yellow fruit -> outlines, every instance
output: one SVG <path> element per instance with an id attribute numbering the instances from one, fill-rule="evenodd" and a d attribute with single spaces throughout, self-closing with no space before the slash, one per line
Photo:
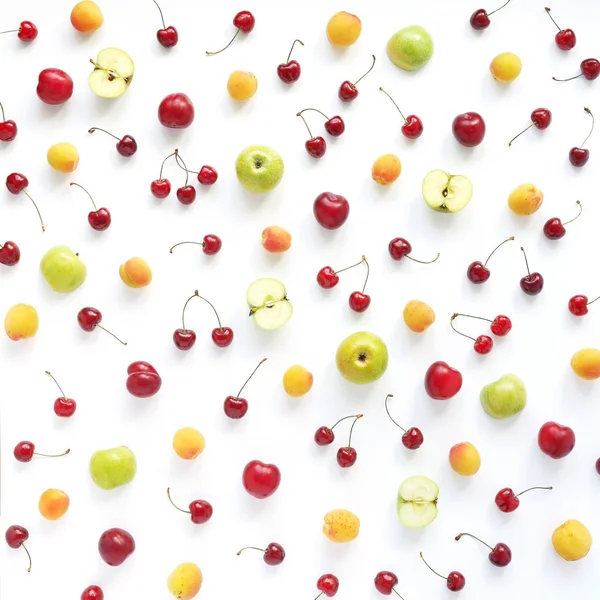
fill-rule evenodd
<path id="1" fill-rule="evenodd" d="M 139 257 L 133 257 L 119 267 L 119 274 L 121 279 L 127 286 L 135 288 L 145 287 L 151 283 L 152 279 L 152 272 L 147 262 L 143 259 Z"/>
<path id="2" fill-rule="evenodd" d="M 61 142 L 50 147 L 47 153 L 47 159 L 50 166 L 60 173 L 70 173 L 76 170 L 79 162 L 79 154 L 77 148 L 71 144 L 66 142 Z"/>
<path id="3" fill-rule="evenodd" d="M 203 580 L 203 576 L 201 571 L 198 566 L 193 563 L 182 563 L 174 569 L 168 579 L 167 584 L 169 590 L 176 599 L 183 600 L 190 600 L 196 596 L 200 590 Z"/>
<path id="4" fill-rule="evenodd" d="M 410 300 L 405 307 L 403 313 L 404 322 L 410 330 L 416 333 L 421 333 L 427 330 L 435 321 L 435 314 L 432 308 L 424 302 L 417 300 Z"/>
<path id="5" fill-rule="evenodd" d="M 449 461 L 452 469 L 461 476 L 471 476 L 477 473 L 481 464 L 481 459 L 478 451 L 470 442 L 462 442 L 452 447 L 449 453 Z"/>
<path id="6" fill-rule="evenodd" d="M 328 512 L 325 516 L 322 531 L 330 541 L 337 543 L 344 543 L 354 540 L 359 534 L 360 521 L 358 517 L 349 511 L 344 509 L 338 509 Z"/>
<path id="7" fill-rule="evenodd" d="M 374 181 L 382 186 L 386 186 L 391 184 L 398 179 L 401 173 L 401 163 L 398 157 L 393 154 L 386 154 L 379 157 L 373 164 L 371 173 Z"/>
<path id="8" fill-rule="evenodd" d="M 190 460 L 197 458 L 201 454 L 205 447 L 205 437 L 198 431 L 191 427 L 185 427 L 178 430 L 173 437 L 173 448 L 177 455 L 183 459 Z"/>
<path id="9" fill-rule="evenodd" d="M 513 53 L 509 52 L 505 52 L 498 55 L 494 58 L 490 64 L 490 71 L 496 80 L 503 83 L 508 83 L 514 81 L 520 74 L 522 67 L 521 59 Z"/>
<path id="10" fill-rule="evenodd" d="M 326 30 L 326 34 L 329 41 L 333 46 L 340 47 L 346 47 L 355 43 L 360 35 L 362 28 L 361 20 L 357 16 L 347 12 L 341 11 L 332 16 L 327 25 Z"/>
<path id="11" fill-rule="evenodd" d="M 57 520 L 63 516 L 68 510 L 70 503 L 69 496 L 63 491 L 55 489 L 48 489 L 40 496 L 39 503 L 39 511 L 43 517 L 49 520 Z"/>
<path id="12" fill-rule="evenodd" d="M 6 314 L 4 324 L 6 333 L 9 338 L 14 341 L 32 337 L 36 334 L 39 326 L 39 319 L 36 309 L 32 306 L 25 304 L 17 304 L 10 308 Z"/>
<path id="13" fill-rule="evenodd" d="M 590 551 L 592 544 L 592 537 L 590 532 L 585 525 L 576 520 L 568 520 L 553 532 L 552 539 L 552 543 L 555 550 L 565 561 L 575 561 L 584 558 Z"/>
<path id="14" fill-rule="evenodd" d="M 70 18 L 72 24 L 75 29 L 84 33 L 90 33 L 101 27 L 103 23 L 103 15 L 99 7 L 93 2 L 89 0 L 83 0 L 74 6 L 71 13 Z"/>
<path id="15" fill-rule="evenodd" d="M 535 213 L 541 206 L 544 198 L 544 194 L 534 184 L 526 183 L 519 186 L 512 191 L 508 199 L 508 206 L 514 213 L 520 216 L 527 216 Z"/>
<path id="16" fill-rule="evenodd" d="M 257 78 L 252 73 L 236 70 L 229 77 L 227 84 L 227 90 L 232 99 L 238 102 L 245 102 L 255 95 L 258 85 Z"/>
<path id="17" fill-rule="evenodd" d="M 300 365 L 293 365 L 286 370 L 283 377 L 283 386 L 286 393 L 293 397 L 299 397 L 308 393 L 313 385 L 313 375 L 304 367 Z"/>
<path id="18" fill-rule="evenodd" d="M 591 348 L 587 348 L 579 351 L 574 354 L 571 360 L 571 366 L 574 372 L 581 378 L 585 380 L 592 380 L 600 378 L 600 350 Z"/>

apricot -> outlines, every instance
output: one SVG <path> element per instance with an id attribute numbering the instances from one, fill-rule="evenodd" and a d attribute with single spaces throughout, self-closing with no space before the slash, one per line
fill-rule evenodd
<path id="1" fill-rule="evenodd" d="M 196 458 L 202 453 L 205 448 L 205 438 L 199 431 L 191 427 L 185 427 L 178 430 L 174 435 L 172 443 L 175 453 L 181 458 L 187 460 L 192 460 Z"/>
<path id="2" fill-rule="evenodd" d="M 49 520 L 58 520 L 67 512 L 70 502 L 69 496 L 63 491 L 55 489 L 47 489 L 40 497 L 38 507 L 39 507 L 39 511 L 43 517 Z"/>
<path id="3" fill-rule="evenodd" d="M 70 173 L 76 170 L 79 163 L 79 152 L 75 146 L 67 142 L 61 142 L 50 147 L 47 153 L 47 160 L 51 167 L 61 173 Z"/>
<path id="4" fill-rule="evenodd" d="M 600 378 L 600 350 L 591 348 L 587 348 L 578 351 L 573 356 L 571 360 L 571 366 L 573 371 L 581 378 L 585 380 L 592 380 Z"/>
<path id="5" fill-rule="evenodd" d="M 304 367 L 300 365 L 293 365 L 286 370 L 283 376 L 283 386 L 285 391 L 289 396 L 296 397 L 300 397 L 308 393 L 312 387 L 313 383 L 313 375 Z"/>
<path id="6" fill-rule="evenodd" d="M 514 189 L 509 196 L 508 201 L 509 208 L 516 214 L 520 216 L 527 216 L 535 213 L 541 206 L 545 195 L 532 183 L 525 183 Z"/>
<path id="7" fill-rule="evenodd" d="M 271 226 L 264 229 L 261 235 L 262 239 L 262 245 L 269 253 L 281 253 L 287 251 L 291 246 L 292 235 L 285 229 L 278 226 Z"/>
<path id="8" fill-rule="evenodd" d="M 373 164 L 371 172 L 373 180 L 377 183 L 383 186 L 389 185 L 396 181 L 400 175 L 401 171 L 401 163 L 398 157 L 393 154 L 386 154 L 379 157 Z"/>
<path id="9" fill-rule="evenodd" d="M 346 47 L 350 46 L 356 42 L 360 35 L 362 30 L 362 25 L 361 21 L 356 15 L 343 11 L 333 15 L 327 24 L 326 31 L 327 38 L 332 45 L 338 47 Z"/>
<path id="10" fill-rule="evenodd" d="M 70 17 L 71 23 L 76 30 L 83 33 L 90 33 L 99 29 L 102 25 L 104 20 L 103 15 L 99 7 L 93 2 L 89 0 L 83 0 L 73 7 Z"/>
<path id="11" fill-rule="evenodd" d="M 449 455 L 449 460 L 451 468 L 460 475 L 465 476 L 471 476 L 478 472 L 481 464 L 480 454 L 473 444 L 469 442 L 463 442 L 453 446 L 450 450 Z"/>
<path id="12" fill-rule="evenodd" d="M 11 340 L 16 341 L 32 337 L 36 334 L 39 326 L 39 318 L 36 309 L 32 306 L 25 304 L 16 304 L 7 311 L 5 318 L 4 325 L 6 334 Z"/>
<path id="13" fill-rule="evenodd" d="M 180 600 L 190 600 L 196 596 L 200 590 L 203 580 L 203 576 L 201 571 L 197 565 L 193 563 L 182 563 L 176 567 L 170 575 L 167 582 L 167 587 L 174 597 Z"/>
<path id="14" fill-rule="evenodd" d="M 435 321 L 435 314 L 432 308 L 427 304 L 419 300 L 411 300 L 406 305 L 403 312 L 404 321 L 407 327 L 412 331 L 416 333 L 422 333 L 428 329 Z"/>
<path id="15" fill-rule="evenodd" d="M 520 74 L 522 67 L 521 59 L 515 54 L 510 52 L 506 52 L 498 55 L 491 61 L 489 69 L 494 79 L 502 83 L 508 83 L 514 81 Z"/>
<path id="16" fill-rule="evenodd" d="M 237 70 L 229 76 L 227 84 L 227 90 L 231 98 L 237 102 L 245 102 L 255 95 L 258 85 L 257 79 L 253 73 Z"/>
<path id="17" fill-rule="evenodd" d="M 335 543 L 344 543 L 354 540 L 359 534 L 360 521 L 358 517 L 349 511 L 344 509 L 336 509 L 327 513 L 324 517 L 324 524 L 322 530 L 328 539 Z"/>
<path id="18" fill-rule="evenodd" d="M 555 550 L 565 561 L 575 561 L 584 558 L 590 551 L 592 544 L 592 535 L 585 525 L 578 521 L 571 519 L 562 524 L 553 532 L 552 539 L 552 543 Z"/>
<path id="19" fill-rule="evenodd" d="M 152 272 L 149 266 L 145 260 L 139 257 L 133 257 L 119 267 L 119 274 L 123 282 L 129 287 L 138 288 L 144 287 L 150 284 L 152 280 Z"/>

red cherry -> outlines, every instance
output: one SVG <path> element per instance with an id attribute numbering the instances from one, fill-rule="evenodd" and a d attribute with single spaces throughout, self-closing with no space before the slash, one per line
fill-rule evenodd
<path id="1" fill-rule="evenodd" d="M 493 255 L 502 245 L 509 241 L 513 241 L 515 237 L 511 236 L 499 244 L 490 254 L 484 263 L 477 261 L 472 262 L 467 269 L 467 277 L 473 284 L 480 284 L 488 280 L 490 276 L 490 272 L 486 266 Z"/>
<path id="2" fill-rule="evenodd" d="M 117 140 L 116 149 L 119 154 L 124 157 L 130 157 L 136 153 L 137 149 L 137 143 L 135 139 L 130 135 L 126 135 L 120 138 L 105 130 L 95 127 L 91 127 L 88 131 L 90 134 L 96 131 L 100 131 L 112 137 Z"/>
<path id="3" fill-rule="evenodd" d="M 454 538 L 457 542 L 464 536 L 471 537 L 489 548 L 490 552 L 488 555 L 489 560 L 494 566 L 501 567 L 505 567 L 511 562 L 512 556 L 510 548 L 505 543 L 498 543 L 493 547 L 484 542 L 480 539 L 468 533 L 461 533 Z"/>
<path id="4" fill-rule="evenodd" d="M 244 417 L 248 409 L 248 403 L 246 399 L 240 397 L 243 390 L 253 376 L 260 367 L 268 358 L 263 358 L 258 364 L 244 383 L 236 396 L 228 396 L 224 402 L 224 411 L 227 416 L 232 419 L 239 419 Z"/>
<path id="5" fill-rule="evenodd" d="M 393 573 L 389 571 L 380 571 L 376 576 L 374 580 L 374 584 L 377 591 L 384 595 L 390 595 L 394 592 L 399 595 L 394 589 L 398 582 L 398 577 Z"/>
<path id="6" fill-rule="evenodd" d="M 348 468 L 352 466 L 356 463 L 357 457 L 357 451 L 351 446 L 351 442 L 353 430 L 356 422 L 364 415 L 360 414 L 356 415 L 350 429 L 349 435 L 348 446 L 339 448 L 336 456 L 338 465 L 343 468 Z"/>
<path id="7" fill-rule="evenodd" d="M 243 473 L 242 482 L 245 489 L 250 495 L 258 499 L 264 499 L 275 493 L 279 486 L 281 481 L 281 474 L 279 468 L 273 464 L 266 464 L 257 460 L 251 460 L 245 467 Z"/>
<path id="8" fill-rule="evenodd" d="M 350 205 L 346 198 L 340 195 L 329 192 L 320 193 L 315 200 L 313 206 L 313 213 L 318 223 L 326 229 L 332 230 L 337 229 L 345 223 L 348 217 L 350 209 Z"/>
<path id="9" fill-rule="evenodd" d="M 342 118 L 336 115 L 330 118 L 325 122 L 324 127 L 329 134 L 334 137 L 338 137 L 344 133 L 345 129 L 345 124 Z"/>
<path id="10" fill-rule="evenodd" d="M 2 121 L 0 121 L 0 141 L 7 142 L 13 141 L 16 138 L 18 129 L 17 130 L 17 125 L 14 120 L 6 120 L 3 106 L 0 102 L 0 112 L 2 116 Z"/>
<path id="11" fill-rule="evenodd" d="M 125 530 L 118 528 L 112 528 L 103 532 L 98 543 L 98 548 L 101 558 L 110 566 L 120 566 L 135 550 L 136 545 L 134 539 L 130 533 Z"/>
<path id="12" fill-rule="evenodd" d="M 401 110 L 394 100 L 384 89 L 380 87 L 380 91 L 384 93 L 391 101 L 394 105 L 404 121 L 404 123 L 401 128 L 401 131 L 404 136 L 409 139 L 415 139 L 421 136 L 423 132 L 423 124 L 420 118 L 415 115 L 409 115 L 405 117 Z"/>
<path id="13" fill-rule="evenodd" d="M 12 266 L 16 265 L 19 261 L 21 256 L 20 250 L 16 243 L 9 241 L 5 241 L 4 245 L 0 245 L 0 263 L 6 266 Z"/>
<path id="14" fill-rule="evenodd" d="M 128 376 L 126 382 L 126 387 L 130 394 L 139 398 L 147 398 L 156 394 L 160 389 L 162 384 L 162 380 L 155 368 L 150 364 L 144 361 L 137 361 L 130 364 L 127 370 Z"/>
<path id="15" fill-rule="evenodd" d="M 566 457 L 574 448 L 576 439 L 573 430 L 569 427 L 561 425 L 555 422 L 550 421 L 545 423 L 540 429 L 538 435 L 538 445 L 542 452 L 554 459 L 558 459 Z"/>
<path id="16" fill-rule="evenodd" d="M 547 487 L 531 487 L 516 495 L 511 488 L 503 488 L 495 495 L 495 503 L 501 512 L 508 513 L 515 511 L 520 504 L 519 496 L 520 496 L 532 490 L 550 490 L 554 489 L 551 486 Z"/>
<path id="17" fill-rule="evenodd" d="M 349 298 L 349 305 L 352 310 L 359 313 L 365 312 L 369 308 L 371 301 L 371 297 L 367 294 L 364 293 L 369 278 L 370 268 L 365 256 L 363 256 L 362 261 L 366 267 L 366 274 L 363 286 L 362 291 L 356 291 L 352 292 Z"/>
<path id="18" fill-rule="evenodd" d="M 22 547 L 25 551 L 29 560 L 29 565 L 27 571 L 30 572 L 32 567 L 32 562 L 30 553 L 24 543 L 29 539 L 29 533 L 27 529 L 19 525 L 13 525 L 8 527 L 5 533 L 5 539 L 9 547 L 15 549 Z"/>
<path id="19" fill-rule="evenodd" d="M 598 458 L 595 464 L 595 467 L 598 474 L 600 474 L 600 458 Z"/>
<path id="20" fill-rule="evenodd" d="M 285 552 L 282 546 L 278 543 L 270 542 L 265 550 L 264 549 L 252 546 L 245 547 L 238 551 L 236 555 L 240 556 L 244 551 L 249 549 L 256 550 L 263 553 L 263 560 L 267 565 L 274 566 L 281 564 L 285 557 Z"/>
<path id="21" fill-rule="evenodd" d="M 465 586 L 466 582 L 465 577 L 461 573 L 456 571 L 452 571 L 448 576 L 444 576 L 439 573 L 432 568 L 427 562 L 424 558 L 422 553 L 420 553 L 420 557 L 431 572 L 432 572 L 439 577 L 445 580 L 447 588 L 451 591 L 458 591 L 462 590 Z"/>
<path id="22" fill-rule="evenodd" d="M 429 261 L 425 261 L 416 259 L 411 256 L 412 248 L 411 244 L 405 238 L 396 237 L 389 242 L 388 247 L 389 253 L 393 260 L 398 261 L 405 257 L 415 262 L 422 264 L 431 264 L 439 259 L 440 253 L 437 254 L 435 258 Z"/>
<path id="23" fill-rule="evenodd" d="M 192 244 L 201 245 L 203 248 L 203 252 L 208 255 L 213 255 L 218 253 L 222 246 L 222 242 L 220 238 L 213 234 L 208 234 L 203 237 L 203 241 L 201 242 L 190 241 L 180 242 L 171 247 L 169 251 L 171 254 L 175 247 L 185 244 Z"/>
<path id="24" fill-rule="evenodd" d="M 490 328 L 493 334 L 500 337 L 505 336 L 510 332 L 512 328 L 512 323 L 508 316 L 502 315 L 497 315 L 491 323 Z"/>
<path id="25" fill-rule="evenodd" d="M 170 193 L 171 189 L 171 184 L 169 180 L 162 177 L 163 172 L 165 164 L 170 157 L 177 157 L 178 153 L 177 152 L 173 152 L 166 157 L 162 162 L 161 165 L 158 179 L 154 180 L 151 184 L 151 192 L 156 198 L 163 199 L 167 197 Z"/>
<path id="26" fill-rule="evenodd" d="M 402 427 L 390 414 L 388 406 L 388 400 L 394 396 L 392 394 L 388 394 L 385 399 L 385 403 L 384 404 L 387 415 L 394 424 L 404 432 L 401 438 L 403 444 L 407 449 L 414 450 L 418 449 L 422 444 L 425 438 L 419 428 L 413 427 L 409 428 L 408 430 Z"/>
<path id="27" fill-rule="evenodd" d="M 472 13 L 470 19 L 470 23 L 473 29 L 480 30 L 486 29 L 490 25 L 490 21 L 487 12 L 483 9 L 479 9 Z"/>
<path id="28" fill-rule="evenodd" d="M 330 445 L 334 441 L 335 437 L 333 430 L 338 424 L 346 420 L 351 418 L 356 419 L 360 418 L 364 415 L 361 414 L 357 415 L 352 415 L 346 416 L 338 420 L 331 428 L 326 426 L 322 426 L 318 428 L 314 435 L 314 439 L 317 445 L 322 446 Z"/>
<path id="29" fill-rule="evenodd" d="M 206 186 L 210 186 L 217 182 L 218 176 L 216 169 L 207 165 L 203 165 L 197 175 L 198 182 L 202 185 Z"/>
<path id="30" fill-rule="evenodd" d="M 548 128 L 551 123 L 552 119 L 552 114 L 550 110 L 545 108 L 538 108 L 533 111 L 530 116 L 531 124 L 511 139 L 508 145 L 511 146 L 514 141 L 524 133 L 533 127 L 535 127 L 540 130 Z"/>
<path id="31" fill-rule="evenodd" d="M 95 585 L 91 585 L 84 590 L 81 595 L 80 600 L 104 600 L 104 594 L 102 590 L 99 586 Z"/>
<path id="32" fill-rule="evenodd" d="M 325 289 L 329 289 L 335 287 L 339 281 L 339 273 L 351 269 L 360 265 L 365 262 L 364 255 L 359 262 L 339 270 L 335 271 L 329 266 L 323 268 L 318 272 L 317 277 L 317 282 L 321 287 Z"/>
<path id="33" fill-rule="evenodd" d="M 45 226 L 42 219 L 41 214 L 37 205 L 26 189 L 29 185 L 29 182 L 26 176 L 22 174 L 13 172 L 7 176 L 6 182 L 6 186 L 9 192 L 16 195 L 22 192 L 24 194 L 28 197 L 33 204 L 40 220 L 42 231 L 45 231 Z"/>
<path id="34" fill-rule="evenodd" d="M 175 345 L 179 350 L 186 351 L 193 347 L 197 339 L 196 334 L 193 330 L 183 329 L 179 328 L 174 331 L 173 336 L 173 340 Z"/>
<path id="35" fill-rule="evenodd" d="M 191 100 L 186 94 L 180 93 L 173 93 L 166 96 L 161 102 L 158 109 L 158 118 L 160 123 L 165 127 L 175 129 L 181 129 L 189 127 L 193 123 L 195 115 L 194 105 Z"/>
<path id="36" fill-rule="evenodd" d="M 17 33 L 17 38 L 23 42 L 30 42 L 36 39 L 38 34 L 38 29 L 32 22 L 28 21 L 22 21 L 18 29 L 9 30 L 0 32 L 0 34 L 13 33 Z"/>
<path id="37" fill-rule="evenodd" d="M 331 574 L 323 574 L 317 581 L 316 587 L 320 592 L 318 599 L 320 595 L 324 595 L 328 597 L 332 597 L 335 596 L 339 588 L 339 579 L 335 575 Z"/>
<path id="38" fill-rule="evenodd" d="M 42 102 L 51 105 L 59 105 L 64 103 L 70 99 L 73 93 L 73 81 L 69 75 L 64 71 L 56 68 L 49 68 L 41 71 L 38 77 L 38 84 L 36 90 L 38 96 Z"/>
<path id="39" fill-rule="evenodd" d="M 290 60 L 295 44 L 298 43 L 304 47 L 304 43 L 296 38 L 291 47 L 286 62 L 278 65 L 277 70 L 277 74 L 281 81 L 287 84 L 295 83 L 299 79 L 301 72 L 300 64 L 295 60 Z"/>
<path id="40" fill-rule="evenodd" d="M 585 316 L 588 312 L 588 305 L 592 304 L 592 303 L 597 301 L 600 297 L 598 297 L 591 301 L 589 301 L 587 296 L 583 295 L 576 295 L 569 300 L 568 308 L 571 313 L 576 316 Z"/>
<path id="41" fill-rule="evenodd" d="M 104 231 L 111 225 L 111 216 L 109 211 L 105 207 L 98 209 L 93 198 L 85 188 L 79 184 L 72 182 L 71 181 L 70 186 L 77 186 L 85 192 L 91 201 L 95 211 L 88 212 L 88 222 L 93 229 L 97 231 Z"/>
<path id="42" fill-rule="evenodd" d="M 153 0 L 157 7 L 159 11 L 163 27 L 157 31 L 157 38 L 159 42 L 163 47 L 167 48 L 172 47 L 176 45 L 178 41 L 178 33 L 174 26 L 170 26 L 166 27 L 162 11 L 157 1 Z"/>
<path id="43" fill-rule="evenodd" d="M 194 500 L 189 505 L 189 510 L 182 509 L 175 504 L 172 499 L 170 493 L 170 488 L 167 488 L 167 495 L 170 502 L 178 511 L 185 513 L 190 514 L 191 520 L 194 524 L 205 524 L 212 516 L 213 512 L 213 508 L 211 504 L 204 500 Z"/>
<path id="44" fill-rule="evenodd" d="M 522 291 L 528 295 L 537 295 L 542 291 L 544 284 L 544 280 L 541 274 L 537 272 L 530 273 L 526 255 L 524 250 L 521 246 L 521 249 L 524 255 L 528 275 L 521 278 L 520 285 Z"/>
<path id="45" fill-rule="evenodd" d="M 127 346 L 127 342 L 124 342 L 114 334 L 99 324 L 102 320 L 102 314 L 98 309 L 91 307 L 83 307 L 78 313 L 77 317 L 78 323 L 83 330 L 87 332 L 91 332 L 97 327 L 108 333 L 122 344 Z"/>
<path id="46" fill-rule="evenodd" d="M 485 122 L 479 113 L 473 112 L 466 112 L 456 116 L 452 124 L 452 131 L 455 138 L 460 144 L 466 147 L 473 147 L 477 146 L 483 141 L 486 130 Z"/>
<path id="47" fill-rule="evenodd" d="M 305 142 L 305 149 L 309 155 L 315 158 L 321 158 L 325 154 L 327 146 L 326 142 L 324 138 L 320 136 L 314 137 L 310 129 L 306 120 L 301 112 L 300 112 L 295 115 L 300 117 L 304 123 L 309 133 L 310 139 Z"/>
<path id="48" fill-rule="evenodd" d="M 581 203 L 578 199 L 576 203 L 579 209 L 578 213 L 575 217 L 568 221 L 563 224 L 559 218 L 552 218 L 547 221 L 544 225 L 543 230 L 544 234 L 548 239 L 553 240 L 557 240 L 562 238 L 567 233 L 564 226 L 574 221 L 581 215 L 582 209 Z"/>
<path id="49" fill-rule="evenodd" d="M 60 417 L 71 417 L 76 410 L 76 404 L 75 400 L 66 397 L 63 391 L 58 382 L 54 377 L 49 371 L 45 371 L 46 374 L 52 378 L 62 395 L 62 397 L 57 398 L 54 403 L 53 408 L 56 415 Z"/>
<path id="50" fill-rule="evenodd" d="M 220 53 L 227 49 L 233 42 L 236 38 L 240 31 L 246 34 L 250 33 L 253 29 L 255 25 L 255 18 L 251 12 L 243 10 L 234 15 L 233 24 L 237 29 L 233 37 L 227 45 L 218 51 L 206 51 L 206 55 L 212 56 Z"/>
<path id="51" fill-rule="evenodd" d="M 568 51 L 572 49 L 576 44 L 576 37 L 574 31 L 571 29 L 561 29 L 560 27 L 553 18 L 550 13 L 551 9 L 546 6 L 545 10 L 550 18 L 557 28 L 558 32 L 555 36 L 555 41 L 558 48 L 564 51 Z"/>
<path id="52" fill-rule="evenodd" d="M 470 315 L 463 315 L 460 313 L 454 313 L 450 319 L 450 323 L 453 330 L 460 335 L 469 339 L 473 341 L 474 343 L 473 347 L 476 353 L 484 355 L 490 353 L 493 348 L 493 342 L 492 338 L 486 335 L 480 335 L 476 338 L 474 338 L 461 332 L 456 329 L 454 325 L 454 321 L 457 317 L 461 316 L 465 316 L 470 317 Z"/>
<path id="53" fill-rule="evenodd" d="M 569 159 L 572 165 L 576 167 L 582 167 L 588 162 L 589 158 L 589 150 L 583 148 L 583 147 L 591 135 L 594 129 L 595 121 L 593 114 L 589 108 L 584 108 L 584 111 L 589 114 L 592 118 L 592 125 L 590 130 L 585 140 L 581 143 L 580 147 L 573 147 L 569 152 Z"/>
<path id="54" fill-rule="evenodd" d="M 573 80 L 582 76 L 588 80 L 595 80 L 600 74 L 600 60 L 593 58 L 589 58 L 584 60 L 580 63 L 580 71 L 581 71 L 578 75 L 565 79 L 560 79 L 553 77 L 552 79 L 559 82 L 564 82 Z"/>
<path id="55" fill-rule="evenodd" d="M 363 78 L 371 72 L 374 67 L 376 60 L 375 55 L 372 55 L 372 63 L 370 67 L 358 80 L 353 83 L 349 81 L 344 81 L 340 86 L 338 93 L 338 97 L 344 102 L 350 102 L 355 99 L 358 95 L 358 90 L 356 86 Z"/>
<path id="56" fill-rule="evenodd" d="M 442 361 L 436 361 L 426 371 L 424 384 L 427 394 L 432 398 L 438 400 L 446 400 L 451 398 L 459 392 L 462 386 L 462 376 L 460 372 Z"/>
<path id="57" fill-rule="evenodd" d="M 177 189 L 176 195 L 179 202 L 185 205 L 190 205 L 195 201 L 196 197 L 196 191 L 194 187 L 190 185 L 186 185 Z"/>
<path id="58" fill-rule="evenodd" d="M 35 444 L 28 441 L 21 441 L 14 447 L 13 454 L 16 460 L 23 463 L 30 462 L 34 456 L 48 457 L 52 458 L 65 456 L 70 453 L 70 449 L 68 449 L 64 452 L 60 454 L 44 454 L 35 452 Z"/>

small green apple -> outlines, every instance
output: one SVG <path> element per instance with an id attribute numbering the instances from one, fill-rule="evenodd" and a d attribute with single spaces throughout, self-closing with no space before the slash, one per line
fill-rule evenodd
<path id="1" fill-rule="evenodd" d="M 246 298 L 250 311 L 250 316 L 253 317 L 256 324 L 263 329 L 270 330 L 278 329 L 287 323 L 291 317 L 293 312 L 293 308 L 287 297 L 286 287 L 278 280 L 271 278 L 262 278 L 251 283 L 246 292 Z"/>
<path id="2" fill-rule="evenodd" d="M 423 27 L 416 25 L 411 25 L 396 32 L 389 40 L 387 44 L 387 54 L 392 63 L 403 70 L 410 71 L 417 70 L 430 60 L 433 54 L 434 46 L 431 36 Z"/>
<path id="3" fill-rule="evenodd" d="M 411 529 L 418 529 L 423 528 L 432 523 L 438 515 L 438 509 L 437 505 L 439 493 L 439 489 L 436 483 L 427 477 L 419 476 L 413 476 L 406 479 L 401 485 L 398 491 L 397 500 L 397 511 L 398 517 L 402 524 Z"/>
<path id="4" fill-rule="evenodd" d="M 254 193 L 262 193 L 267 192 L 273 189 L 278 185 L 282 178 L 284 173 L 284 163 L 282 157 L 274 150 L 266 146 L 260 145 L 253 145 L 244 149 L 237 158 L 235 167 L 237 177 L 241 185 L 247 190 Z"/>
<path id="5" fill-rule="evenodd" d="M 122 446 L 95 452 L 91 458 L 90 463 L 90 473 L 93 480 L 99 487 L 105 490 L 110 490 L 128 483 L 132 481 L 136 473 L 137 467 L 135 455 L 128 447 Z"/>
<path id="6" fill-rule="evenodd" d="M 116 48 L 106 48 L 100 51 L 95 61 L 89 60 L 94 65 L 94 69 L 88 78 L 88 82 L 91 89 L 97 96 L 109 99 L 117 98 L 126 92 L 132 80 L 134 73 L 134 62 L 127 53 L 120 49 Z"/>
<path id="7" fill-rule="evenodd" d="M 388 364 L 388 353 L 386 345 L 377 335 L 367 332 L 358 332 L 349 336 L 341 342 L 336 353 L 336 364 L 341 375 L 350 382 L 358 384 L 365 384 L 373 382 L 380 378 L 386 371 Z"/>
<path id="8" fill-rule="evenodd" d="M 437 212 L 450 213 L 455 213 L 465 208 L 471 200 L 473 192 L 473 187 L 471 182 L 465 175 L 452 175 L 442 170 L 433 170 L 426 175 L 422 184 L 422 196 L 428 206 Z"/>
<path id="9" fill-rule="evenodd" d="M 520 412 L 525 408 L 527 396 L 525 387 L 523 383 L 516 375 L 510 374 L 506 374 L 496 381 L 483 387 L 480 394 L 480 398 L 481 404 L 485 412 L 490 416 L 496 419 L 502 419 L 510 417 Z"/>
<path id="10" fill-rule="evenodd" d="M 61 293 L 69 293 L 75 290 L 85 281 L 87 274 L 87 270 L 85 265 L 80 259 L 77 254 L 73 253 L 67 246 L 59 245 L 49 249 L 42 258 L 40 266 L 44 277 L 54 291 Z"/>

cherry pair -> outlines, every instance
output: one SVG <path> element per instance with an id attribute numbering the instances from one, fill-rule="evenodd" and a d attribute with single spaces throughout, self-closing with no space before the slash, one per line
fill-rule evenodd
<path id="1" fill-rule="evenodd" d="M 326 153 L 327 147 L 325 139 L 321 136 L 313 136 L 313 135 L 303 113 L 307 111 L 312 111 L 317 112 L 323 116 L 326 120 L 324 126 L 325 130 L 333 137 L 338 137 L 344 133 L 345 129 L 345 124 L 343 120 L 340 116 L 336 115 L 332 117 L 328 117 L 324 112 L 314 108 L 305 108 L 295 115 L 300 117 L 304 123 L 309 133 L 310 139 L 305 142 L 305 148 L 308 154 L 314 158 L 321 158 Z"/>
<path id="2" fill-rule="evenodd" d="M 486 318 L 459 313 L 454 313 L 451 318 L 450 323 L 453 330 L 460 335 L 472 340 L 474 343 L 473 347 L 476 353 L 481 354 L 487 354 L 492 351 L 494 343 L 492 337 L 485 335 L 479 335 L 476 339 L 457 330 L 454 325 L 454 320 L 458 317 L 464 317 L 487 321 L 491 324 L 490 328 L 493 334 L 500 337 L 506 336 L 512 328 L 512 323 L 508 316 L 502 315 L 498 315 L 492 320 Z"/>
<path id="3" fill-rule="evenodd" d="M 259 368 L 268 358 L 263 358 L 258 364 L 244 383 L 236 396 L 227 396 L 223 405 L 226 416 L 232 419 L 239 419 L 244 417 L 248 410 L 249 405 L 246 399 L 241 397 L 242 391 Z"/>
<path id="4" fill-rule="evenodd" d="M 332 427 L 322 426 L 317 429 L 314 435 L 315 443 L 320 446 L 327 446 L 334 442 L 335 436 L 333 429 L 342 422 L 348 419 L 354 419 L 350 429 L 348 442 L 347 446 L 338 449 L 336 458 L 339 466 L 343 468 L 348 468 L 354 465 L 357 459 L 357 451 L 351 446 L 351 442 L 353 430 L 356 423 L 364 415 L 360 414 L 345 416 L 337 421 Z"/>
<path id="5" fill-rule="evenodd" d="M 364 292 L 368 281 L 370 268 L 365 256 L 362 256 L 361 261 L 348 267 L 335 271 L 329 266 L 324 267 L 317 273 L 317 281 L 320 286 L 325 289 L 330 289 L 336 286 L 339 281 L 339 273 L 351 269 L 365 263 L 367 271 L 362 291 L 356 291 L 352 292 L 349 298 L 349 305 L 352 310 L 360 313 L 364 312 L 369 308 L 371 301 L 371 297 Z"/>

